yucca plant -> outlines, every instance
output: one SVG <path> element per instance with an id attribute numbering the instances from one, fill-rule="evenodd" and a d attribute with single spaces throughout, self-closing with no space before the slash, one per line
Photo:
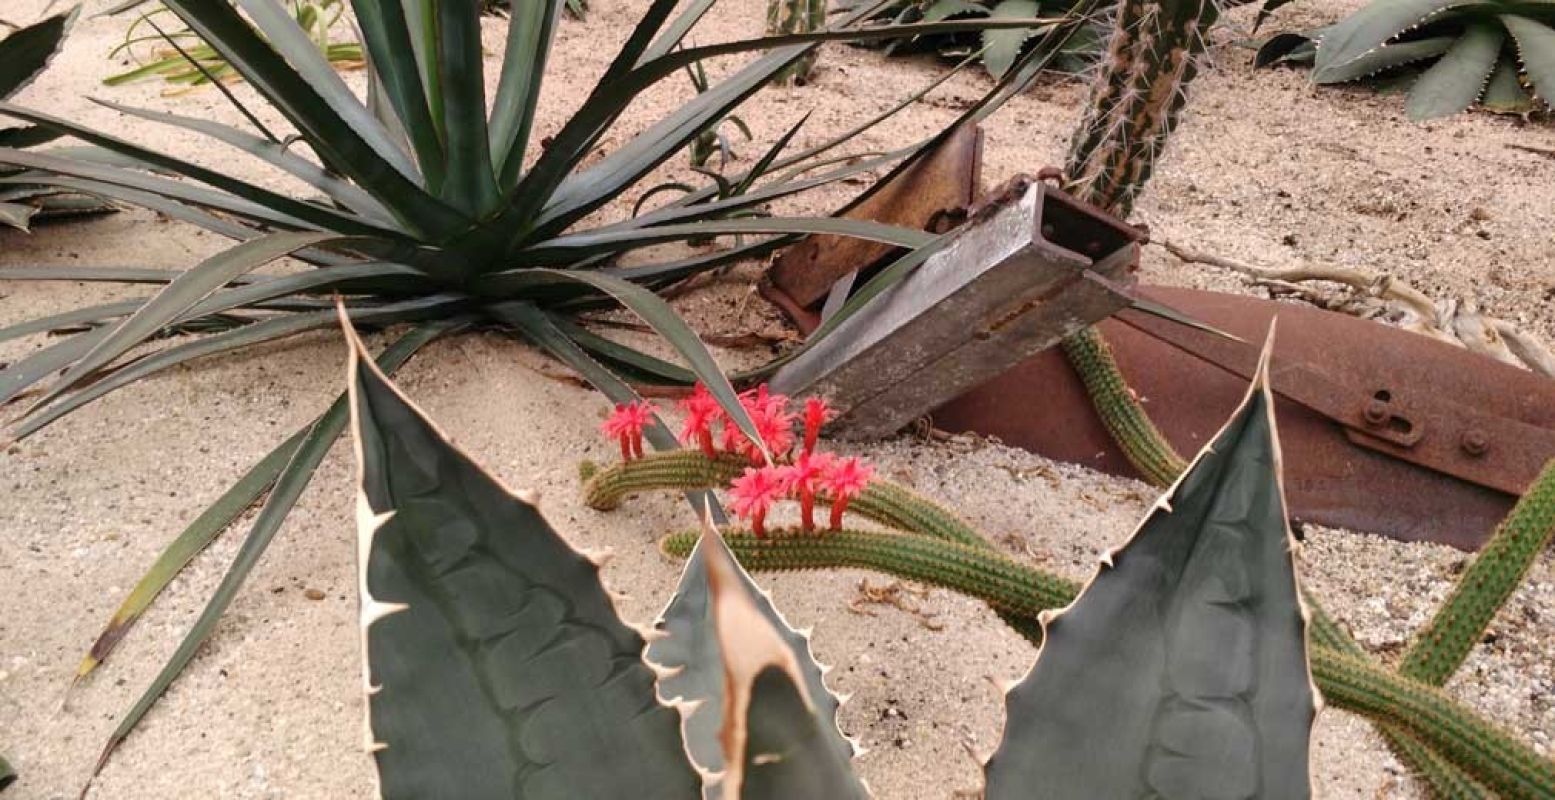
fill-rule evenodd
<path id="1" fill-rule="evenodd" d="M 785 35 L 823 30 L 827 25 L 828 0 L 768 0 L 766 29 L 769 35 Z M 803 83 L 808 81 L 816 62 L 816 53 L 812 51 L 786 68 L 776 80 L 781 83 Z"/>
<path id="2" fill-rule="evenodd" d="M 1477 105 L 1492 112 L 1523 114 L 1549 106 L 1555 96 L 1555 5 L 1501 0 L 1464 4 L 1440 0 L 1375 0 L 1334 25 L 1306 33 L 1282 33 L 1262 43 L 1255 61 L 1256 65 L 1291 64 L 1312 66 L 1312 82 L 1324 85 L 1364 80 L 1386 80 L 1409 87 L 1405 108 L 1410 119 L 1424 120 L 1457 114 Z"/>
<path id="3" fill-rule="evenodd" d="M 534 495 L 509 491 L 455 447 L 374 367 L 362 343 L 351 337 L 350 397 L 361 483 L 358 501 L 360 587 L 370 740 L 382 797 L 555 798 L 863 798 L 869 795 L 849 764 L 855 747 L 836 727 L 837 698 L 829 692 L 804 636 L 791 629 L 737 563 L 708 517 L 696 535 L 676 594 L 661 615 L 651 644 L 618 617 L 592 559 L 568 546 L 539 513 Z M 1260 385 L 1190 474 L 1067 610 L 1044 614 L 1037 632 L 1047 636 L 1032 670 L 1007 696 L 1008 723 L 985 773 L 988 799 L 1150 797 L 1309 797 L 1308 741 L 1316 707 L 1306 653 L 1306 630 L 1280 491 L 1270 395 Z"/>
<path id="4" fill-rule="evenodd" d="M 671 384 L 702 380 L 747 434 L 757 433 L 706 348 L 654 291 L 817 232 L 865 237 L 913 248 L 837 317 L 843 318 L 928 256 L 938 239 L 917 231 L 837 218 L 743 217 L 751 208 L 870 170 L 899 170 L 946 132 L 880 157 L 839 160 L 832 151 L 915 100 L 918 94 L 851 131 L 799 152 L 786 152 L 791 130 L 750 170 L 647 211 L 611 221 L 598 214 L 819 43 L 889 33 L 855 29 L 859 15 L 843 17 L 835 30 L 685 48 L 681 41 L 716 0 L 696 0 L 676 14 L 676 0 L 653 0 L 591 93 L 566 123 L 544 139 L 533 129 L 536 105 L 563 0 L 523 3 L 513 8 L 494 102 L 488 110 L 483 83 L 479 0 L 353 0 L 370 75 L 366 100 L 353 94 L 281 0 L 166 0 L 166 6 L 228 62 L 296 131 L 273 131 L 239 104 L 253 131 L 159 111 L 112 106 L 129 116 L 198 133 L 305 182 L 315 194 L 299 198 L 37 110 L 0 102 L 0 113 L 95 147 L 84 157 L 0 148 L 0 163 L 47 187 L 96 193 L 191 223 L 240 243 L 188 269 L 13 267 L 0 270 L 0 279 L 144 282 L 161 288 L 146 298 L 85 307 L 0 328 L 0 340 L 67 328 L 76 330 L 0 370 L 0 403 L 28 401 L 5 433 L 16 441 L 115 390 L 189 361 L 286 339 L 334 324 L 325 296 L 338 295 L 348 318 L 364 326 L 411 325 L 379 359 L 390 372 L 437 337 L 482 325 L 522 335 L 579 371 L 620 403 L 632 397 L 621 375 Z M 203 547 L 262 497 L 264 502 L 228 573 L 174 655 L 114 732 L 103 758 L 128 734 L 198 650 L 278 530 L 346 422 L 343 400 L 256 464 L 175 539 L 125 600 L 77 672 L 83 678 L 101 664 L 152 600 Z M 743 53 L 762 54 L 598 159 L 591 156 L 636 96 L 703 59 Z M 664 361 L 590 332 L 574 321 L 575 312 L 617 303 L 627 306 L 665 336 L 686 364 Z M 760 237 L 727 249 L 618 267 L 615 258 L 648 247 L 709 236 Z M 996 109 L 1042 62 L 1034 52 L 1031 70 L 1018 70 L 957 120 L 971 123 Z M 1030 26 L 1033 20 L 943 22 L 908 29 L 908 33 Z M 308 267 L 261 274 L 260 268 L 289 256 Z M 674 446 L 672 435 L 655 428 L 654 446 Z"/>
<path id="5" fill-rule="evenodd" d="M 0 165 L 0 224 L 26 231 L 34 219 L 106 212 L 112 208 L 101 200 L 67 188 L 30 183 L 20 178 L 20 171 Z M 31 83 L 45 68 L 59 50 L 76 15 L 73 11 L 54 15 L 34 24 L 20 28 L 0 40 L 0 100 L 8 99 Z M 57 132 L 38 126 L 0 126 L 0 148 L 25 148 L 47 143 L 57 138 Z"/>

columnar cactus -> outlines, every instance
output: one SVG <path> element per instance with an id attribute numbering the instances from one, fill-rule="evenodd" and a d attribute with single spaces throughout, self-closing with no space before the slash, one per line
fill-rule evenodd
<path id="1" fill-rule="evenodd" d="M 767 32 L 772 35 L 784 35 L 817 31 L 825 28 L 828 5 L 827 0 L 769 0 L 767 15 Z M 780 83 L 803 83 L 808 80 L 816 61 L 816 51 L 812 50 L 789 68 L 776 80 Z"/>

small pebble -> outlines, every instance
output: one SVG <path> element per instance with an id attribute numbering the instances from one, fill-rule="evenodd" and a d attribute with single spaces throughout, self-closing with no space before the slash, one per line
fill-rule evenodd
<path id="1" fill-rule="evenodd" d="M 314 588 L 309 588 L 304 591 L 304 595 L 308 600 L 319 601 L 325 599 L 326 595 L 324 591 Z"/>

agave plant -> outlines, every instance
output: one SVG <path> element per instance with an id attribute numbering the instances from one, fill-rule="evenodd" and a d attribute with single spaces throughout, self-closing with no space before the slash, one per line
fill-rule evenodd
<path id="1" fill-rule="evenodd" d="M 1312 65 L 1312 81 L 1324 85 L 1385 78 L 1409 87 L 1405 108 L 1410 119 L 1422 120 L 1457 114 L 1477 105 L 1492 112 L 1524 114 L 1549 105 L 1555 97 L 1555 5 L 1497 0 L 1466 4 L 1437 0 L 1375 0 L 1333 26 L 1302 34 L 1285 32 L 1270 38 L 1259 48 L 1256 65 L 1285 64 Z"/>
<path id="2" fill-rule="evenodd" d="M 873 169 L 899 170 L 944 133 L 883 156 L 839 161 L 831 151 L 917 99 L 914 95 L 856 129 L 798 153 L 786 152 L 786 135 L 747 173 L 689 192 L 660 207 L 612 220 L 598 214 L 819 43 L 889 33 L 852 27 L 862 15 L 845 16 L 834 30 L 682 48 L 682 40 L 716 0 L 696 0 L 676 14 L 676 0 L 654 0 L 572 118 L 547 137 L 534 130 L 536 106 L 563 0 L 519 4 L 511 14 L 495 100 L 488 110 L 483 83 L 480 0 L 407 4 L 394 0 L 353 0 L 370 78 L 365 101 L 350 90 L 281 0 L 166 0 L 166 6 L 239 72 L 295 131 L 273 131 L 239 103 L 253 130 L 152 110 L 110 106 L 129 116 L 197 133 L 306 183 L 316 195 L 298 197 L 36 110 L 0 102 L 0 113 L 94 146 L 85 156 L 0 148 L 0 165 L 26 171 L 26 180 L 62 190 L 85 191 L 144 207 L 236 240 L 238 244 L 186 270 L 26 267 L 0 269 L 0 279 L 146 282 L 161 287 L 147 298 L 90 306 L 6 327 L 0 340 L 67 328 L 76 330 L 0 370 L 0 402 L 28 401 L 5 432 L 16 441 L 119 388 L 192 360 L 278 341 L 334 324 L 325 296 L 338 295 L 350 320 L 368 326 L 413 325 L 379 359 L 390 372 L 434 339 L 480 324 L 529 338 L 623 402 L 633 395 L 618 375 L 669 383 L 703 380 L 748 436 L 757 433 L 705 346 L 654 291 L 817 232 L 865 237 L 911 248 L 884 282 L 926 259 L 935 239 L 921 232 L 836 218 L 749 217 L 751 208 Z M 105 760 L 194 655 L 277 532 L 346 421 L 342 400 L 255 465 L 172 542 L 122 604 L 78 670 L 78 679 L 96 668 L 160 591 L 203 547 L 262 497 L 263 507 L 222 583 L 174 655 L 110 738 Z M 636 96 L 701 60 L 744 53 L 762 54 L 598 159 L 590 157 Z M 572 319 L 576 311 L 623 303 L 667 338 L 686 364 L 671 363 L 594 334 Z M 760 237 L 727 249 L 619 266 L 616 257 L 646 248 L 710 236 Z M 1030 20 L 943 22 L 909 29 L 924 32 L 1030 26 Z M 990 114 L 1016 87 L 1012 77 L 964 114 L 961 123 Z M 287 256 L 311 268 L 266 274 L 257 270 Z M 655 427 L 654 446 L 674 446 L 673 436 Z"/>
<path id="3" fill-rule="evenodd" d="M 932 52 L 944 58 L 958 60 L 979 55 L 989 74 L 999 77 L 1009 70 L 1033 39 L 1046 35 L 1049 31 L 1042 28 L 940 34 L 923 34 L 886 40 L 881 44 L 860 42 L 867 46 L 879 46 L 888 54 L 906 54 Z M 875 12 L 872 19 L 894 25 L 955 19 L 1014 18 L 1038 16 L 1044 5 L 1034 0 L 893 0 Z M 1078 73 L 1094 62 L 1101 52 L 1105 39 L 1106 25 L 1099 20 L 1086 25 L 1069 38 L 1052 63 L 1053 70 L 1066 73 Z M 845 7 L 852 8 L 879 4 L 868 0 L 854 0 Z"/>
<path id="4" fill-rule="evenodd" d="M 102 201 L 70 189 L 30 183 L 19 177 L 20 170 L 0 166 L 0 224 L 26 231 L 34 219 L 105 212 L 112 209 Z M 35 24 L 18 29 L 0 41 L 0 100 L 8 99 L 31 83 L 45 68 L 59 49 L 76 15 L 73 11 L 51 16 Z M 58 137 L 55 132 L 40 126 L 0 127 L 0 148 L 25 148 L 49 142 Z"/>
<path id="5" fill-rule="evenodd" d="M 569 547 L 540 514 L 533 495 L 509 491 L 457 449 L 377 370 L 353 336 L 349 391 L 361 481 L 358 503 L 360 587 L 370 736 L 382 798 L 467 797 L 865 798 L 869 795 L 849 764 L 855 748 L 836 728 L 837 705 L 803 636 L 790 628 L 735 560 L 706 517 L 674 598 L 661 615 L 651 647 L 616 614 L 593 560 Z M 1259 389 L 1237 415 L 1166 505 L 1166 500 L 1066 611 L 1044 617 L 1045 642 L 1029 675 L 1009 692 L 1006 733 L 986 767 L 988 799 L 1153 796 L 1299 798 L 1309 796 L 1308 742 L 1316 705 L 1306 658 L 1306 634 L 1278 481 L 1270 396 Z"/>

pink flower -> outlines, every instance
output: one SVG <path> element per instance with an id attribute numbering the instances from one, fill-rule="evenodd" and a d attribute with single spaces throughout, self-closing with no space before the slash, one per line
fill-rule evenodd
<path id="1" fill-rule="evenodd" d="M 825 424 L 835 417 L 836 413 L 822 398 L 810 397 L 805 400 L 804 413 L 804 428 L 803 453 L 808 454 L 813 452 L 821 429 Z"/>
<path id="2" fill-rule="evenodd" d="M 862 493 L 874 476 L 874 468 L 855 457 L 835 461 L 825 472 L 821 480 L 823 488 L 830 493 L 832 500 L 830 527 L 838 531 L 841 527 L 842 516 L 850 500 Z"/>
<path id="3" fill-rule="evenodd" d="M 617 404 L 614 412 L 601 424 L 601 431 L 608 437 L 618 440 L 620 444 L 623 460 L 643 457 L 643 430 L 653 422 L 657 408 L 647 401 L 639 401 L 628 404 Z"/>
<path id="4" fill-rule="evenodd" d="M 834 465 L 835 457 L 828 453 L 803 453 L 794 460 L 792 465 L 783 469 L 786 492 L 800 500 L 803 530 L 809 532 L 815 529 L 813 510 L 816 492 L 825 475 Z"/>
<path id="5" fill-rule="evenodd" d="M 786 493 L 786 482 L 783 468 L 773 467 L 745 468 L 741 477 L 734 479 L 730 485 L 731 508 L 740 518 L 751 518 L 753 533 L 759 538 L 765 538 L 764 520 L 766 512 L 774 502 L 781 500 Z"/>
<path id="6" fill-rule="evenodd" d="M 740 394 L 740 402 L 752 421 L 760 438 L 774 458 L 781 458 L 792 448 L 795 441 L 793 426 L 794 415 L 787 410 L 789 399 L 784 395 L 770 393 L 767 385 L 763 384 Z M 759 448 L 755 447 L 732 420 L 725 419 L 721 443 L 726 451 L 747 454 L 755 465 L 762 463 L 762 456 Z"/>
<path id="7" fill-rule="evenodd" d="M 709 458 L 716 457 L 713 442 L 712 425 L 723 417 L 723 412 L 717 401 L 709 392 L 704 384 L 698 382 L 690 396 L 682 400 L 678 404 L 686 414 L 679 440 L 688 444 L 694 439 Z"/>

